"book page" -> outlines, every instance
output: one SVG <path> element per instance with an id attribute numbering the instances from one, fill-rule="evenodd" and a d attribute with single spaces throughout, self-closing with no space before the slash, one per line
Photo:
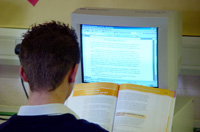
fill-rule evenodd
<path id="1" fill-rule="evenodd" d="M 172 101 L 171 104 L 169 115 L 168 122 L 167 126 L 168 124 L 167 128 L 167 132 L 171 132 L 172 130 L 173 117 L 174 113 L 175 105 L 176 98 L 174 98 L 170 101 Z"/>
<path id="2" fill-rule="evenodd" d="M 168 126 L 170 123 L 170 112 L 172 112 L 171 108 L 170 108 L 174 102 L 174 96 L 175 92 L 169 90 L 157 88 L 148 88 L 144 86 L 135 85 L 127 84 L 122 84 L 119 91 L 117 105 L 115 116 L 114 126 L 113 131 L 116 132 L 145 132 L 149 131 L 154 132 L 165 132 L 169 129 Z"/>
<path id="3" fill-rule="evenodd" d="M 77 114 L 80 118 L 81 119 L 86 119 L 87 121 L 99 124 L 100 126 L 109 131 L 113 130 L 112 129 L 113 124 L 114 112 L 116 107 L 116 103 L 118 92 L 118 86 L 117 84 L 109 83 L 87 83 L 83 84 L 76 84 L 74 87 L 73 93 L 66 103 L 67 106 Z"/>

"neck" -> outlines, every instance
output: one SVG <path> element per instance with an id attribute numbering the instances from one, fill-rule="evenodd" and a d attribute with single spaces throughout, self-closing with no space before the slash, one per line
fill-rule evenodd
<path id="1" fill-rule="evenodd" d="M 31 105 L 41 105 L 45 104 L 58 103 L 64 103 L 65 101 L 65 96 L 60 95 L 62 94 L 58 94 L 54 91 L 48 92 L 44 91 L 46 92 L 31 92 L 29 98 L 28 103 L 26 104 Z"/>
<path id="2" fill-rule="evenodd" d="M 64 104 L 65 100 L 68 98 L 71 93 L 73 85 L 67 84 L 69 85 L 65 84 L 62 84 L 54 90 L 52 91 L 34 91 L 36 92 L 31 91 L 30 94 L 29 99 L 27 105 L 39 105 L 55 103 L 60 103 Z"/>
<path id="3" fill-rule="evenodd" d="M 69 83 L 69 79 L 68 74 L 67 74 L 63 81 L 57 88 L 52 91 L 30 91 L 30 94 L 29 99 L 27 105 L 39 105 L 55 103 L 63 103 L 64 105 L 65 100 L 68 98 L 72 91 L 73 87 L 73 83 Z M 45 88 L 48 89 L 50 88 Z M 39 87 L 38 89 L 40 89 Z M 45 89 L 44 87 L 43 89 Z"/>

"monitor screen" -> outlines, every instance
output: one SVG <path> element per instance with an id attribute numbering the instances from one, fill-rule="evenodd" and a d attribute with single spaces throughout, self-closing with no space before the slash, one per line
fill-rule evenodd
<path id="1" fill-rule="evenodd" d="M 111 82 L 119 84 L 126 83 L 130 83 L 148 86 L 154 87 L 158 87 L 158 27 L 129 27 L 111 26 L 91 25 L 81 24 L 81 35 L 82 65 L 82 82 Z"/>

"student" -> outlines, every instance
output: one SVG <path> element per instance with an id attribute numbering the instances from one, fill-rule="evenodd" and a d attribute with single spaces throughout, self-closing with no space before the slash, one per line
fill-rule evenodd
<path id="1" fill-rule="evenodd" d="M 20 74 L 24 81 L 29 83 L 30 90 L 30 94 L 27 105 L 20 107 L 18 114 L 13 116 L 6 122 L 0 125 L 0 131 L 3 132 L 19 131 L 20 132 L 24 131 L 33 132 L 101 132 L 107 132 L 98 125 L 86 121 L 78 118 L 75 113 L 65 106 L 64 103 L 71 93 L 73 88 L 73 83 L 74 83 L 80 57 L 79 49 L 77 39 L 74 31 L 64 24 L 56 21 L 50 21 L 52 22 L 32 26 L 32 29 L 30 30 L 23 36 L 24 38 L 21 45 L 19 56 L 21 64 L 20 70 Z"/>

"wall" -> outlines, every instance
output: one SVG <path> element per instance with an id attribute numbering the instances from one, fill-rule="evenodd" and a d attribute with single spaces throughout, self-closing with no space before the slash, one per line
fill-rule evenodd
<path id="1" fill-rule="evenodd" d="M 34 8 L 27 0 L 1 0 L 0 3 L 0 27 L 11 27 L 26 28 L 30 26 L 31 24 L 44 22 L 50 20 L 57 20 L 62 21 L 66 23 L 70 23 L 70 16 L 71 12 L 80 7 L 105 7 L 116 8 L 139 9 L 158 9 L 175 10 L 182 11 L 183 15 L 183 35 L 187 35 L 200 36 L 200 7 L 199 9 L 200 1 L 198 0 L 142 0 L 61 0 L 57 1 L 53 0 L 40 0 Z"/>
<path id="2" fill-rule="evenodd" d="M 19 106 L 25 104 L 27 100 L 22 88 L 19 75 L 19 66 L 12 66 L 4 65 L 0 65 L 0 105 L 6 105 Z M 27 88 L 29 87 L 26 84 Z"/>

